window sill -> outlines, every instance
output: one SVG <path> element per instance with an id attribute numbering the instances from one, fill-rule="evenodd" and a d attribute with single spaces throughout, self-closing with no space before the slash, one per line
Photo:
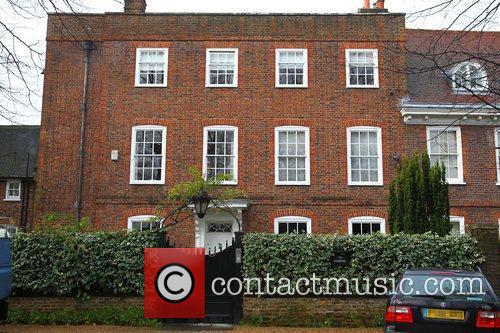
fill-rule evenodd
<path id="1" fill-rule="evenodd" d="M 500 181 L 499 181 L 495 184 L 498 186 L 500 186 Z"/>
<path id="2" fill-rule="evenodd" d="M 349 89 L 378 89 L 381 87 L 378 85 L 367 85 L 351 86 L 347 85 L 346 88 Z"/>
<path id="3" fill-rule="evenodd" d="M 238 184 L 237 180 L 236 182 L 221 182 L 220 185 L 225 186 L 234 186 L 238 185 Z"/>
<path id="4" fill-rule="evenodd" d="M 129 185 L 165 185 L 165 183 L 164 181 L 160 182 L 142 182 L 133 181 L 129 182 Z"/>
<path id="5" fill-rule="evenodd" d="M 235 85 L 205 85 L 205 88 L 236 88 L 239 86 Z"/>
<path id="6" fill-rule="evenodd" d="M 167 84 L 158 84 L 144 85 L 140 85 L 136 84 L 135 87 L 138 88 L 166 88 L 167 86 Z"/>
<path id="7" fill-rule="evenodd" d="M 5 202 L 20 202 L 21 200 L 20 198 L 16 199 L 6 199 L 8 198 L 2 200 Z"/>
<path id="8" fill-rule="evenodd" d="M 453 93 L 457 94 L 458 95 L 488 95 L 489 93 L 488 89 L 480 90 L 471 90 L 471 91 L 464 89 L 453 89 Z"/>
<path id="9" fill-rule="evenodd" d="M 282 89 L 289 89 L 287 88 L 296 89 L 304 89 L 308 88 L 308 85 L 276 85 L 275 88 Z"/>
<path id="10" fill-rule="evenodd" d="M 283 183 L 285 182 L 278 182 L 280 183 L 275 182 L 275 186 L 310 186 L 310 182 L 289 182 Z"/>
<path id="11" fill-rule="evenodd" d="M 350 182 L 349 181 L 348 186 L 353 187 L 382 187 L 384 186 L 383 183 L 378 182 L 376 183 L 360 183 Z"/>
<path id="12" fill-rule="evenodd" d="M 466 182 L 462 181 L 447 181 L 447 184 L 450 185 L 457 185 L 462 186 L 467 185 Z"/>

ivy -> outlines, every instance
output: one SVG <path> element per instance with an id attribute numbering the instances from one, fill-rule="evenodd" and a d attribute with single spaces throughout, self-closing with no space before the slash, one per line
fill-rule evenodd
<path id="1" fill-rule="evenodd" d="M 25 233 L 19 232 L 13 237 L 12 248 L 13 292 L 18 294 L 41 295 L 56 295 L 61 296 L 72 295 L 86 299 L 91 294 L 143 294 L 143 248 L 157 247 L 162 233 L 157 231 L 138 232 L 134 231 L 108 232 L 90 232 L 84 233 L 60 230 L 56 232 L 40 232 Z"/>
<path id="2" fill-rule="evenodd" d="M 318 277 L 324 277 L 369 279 L 399 277 L 406 268 L 429 268 L 472 269 L 485 260 L 477 245 L 476 239 L 469 235 L 451 235 L 442 237 L 429 233 L 412 235 L 405 234 L 385 235 L 380 234 L 348 236 L 338 235 L 315 235 L 307 236 L 295 234 L 286 235 L 262 234 L 246 234 L 243 241 L 244 246 L 243 269 L 244 275 L 248 278 L 264 278 L 268 272 L 270 276 L 276 279 L 285 277 L 295 281 L 302 277 L 310 278 L 314 274 Z M 346 251 L 350 256 L 350 264 L 346 267 L 333 267 L 331 260 L 334 251 Z"/>

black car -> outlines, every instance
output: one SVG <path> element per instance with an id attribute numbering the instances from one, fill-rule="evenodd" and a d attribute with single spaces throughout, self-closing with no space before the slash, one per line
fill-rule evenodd
<path id="1" fill-rule="evenodd" d="M 450 270 L 440 269 L 406 270 L 393 295 L 388 299 L 384 325 L 384 333 L 411 333 L 415 332 L 432 333 L 463 333 L 500 332 L 500 305 L 499 300 L 484 275 L 479 271 Z"/>

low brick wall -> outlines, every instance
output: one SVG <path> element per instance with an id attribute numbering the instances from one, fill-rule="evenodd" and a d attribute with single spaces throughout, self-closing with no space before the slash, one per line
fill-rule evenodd
<path id="1" fill-rule="evenodd" d="M 310 297 L 298 298 L 269 298 L 245 297 L 243 302 L 244 312 L 244 321 L 248 323 L 266 326 L 370 326 L 376 326 L 380 324 L 385 308 L 385 298 L 359 298 L 351 297 L 317 298 Z M 8 299 L 10 308 L 27 311 L 78 310 L 93 309 L 110 306 L 123 307 L 132 306 L 143 306 L 143 297 L 92 297 L 86 301 L 71 297 L 11 297 Z"/>
<path id="2" fill-rule="evenodd" d="M 243 305 L 244 307 L 244 321 L 250 323 L 271 326 L 363 326 L 367 327 L 378 326 L 381 324 L 385 308 L 386 298 L 337 297 L 327 298 L 315 298 L 311 297 L 297 298 L 269 298 L 245 297 Z"/>
<path id="3" fill-rule="evenodd" d="M 143 307 L 143 297 L 92 297 L 88 300 L 82 300 L 72 297 L 15 297 L 17 296 L 8 298 L 9 306 L 12 309 L 16 309 L 28 311 L 40 311 L 63 310 L 74 310 L 93 309 L 110 306 L 117 307 L 138 306 Z"/>

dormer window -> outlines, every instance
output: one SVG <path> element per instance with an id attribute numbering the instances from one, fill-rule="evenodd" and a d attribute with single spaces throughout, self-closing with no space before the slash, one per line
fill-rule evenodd
<path id="1" fill-rule="evenodd" d="M 482 67 L 479 63 L 470 62 L 460 64 L 454 69 L 452 77 L 452 81 L 453 89 L 458 92 L 478 92 L 485 91 L 488 87 L 488 83 L 486 71 Z"/>

